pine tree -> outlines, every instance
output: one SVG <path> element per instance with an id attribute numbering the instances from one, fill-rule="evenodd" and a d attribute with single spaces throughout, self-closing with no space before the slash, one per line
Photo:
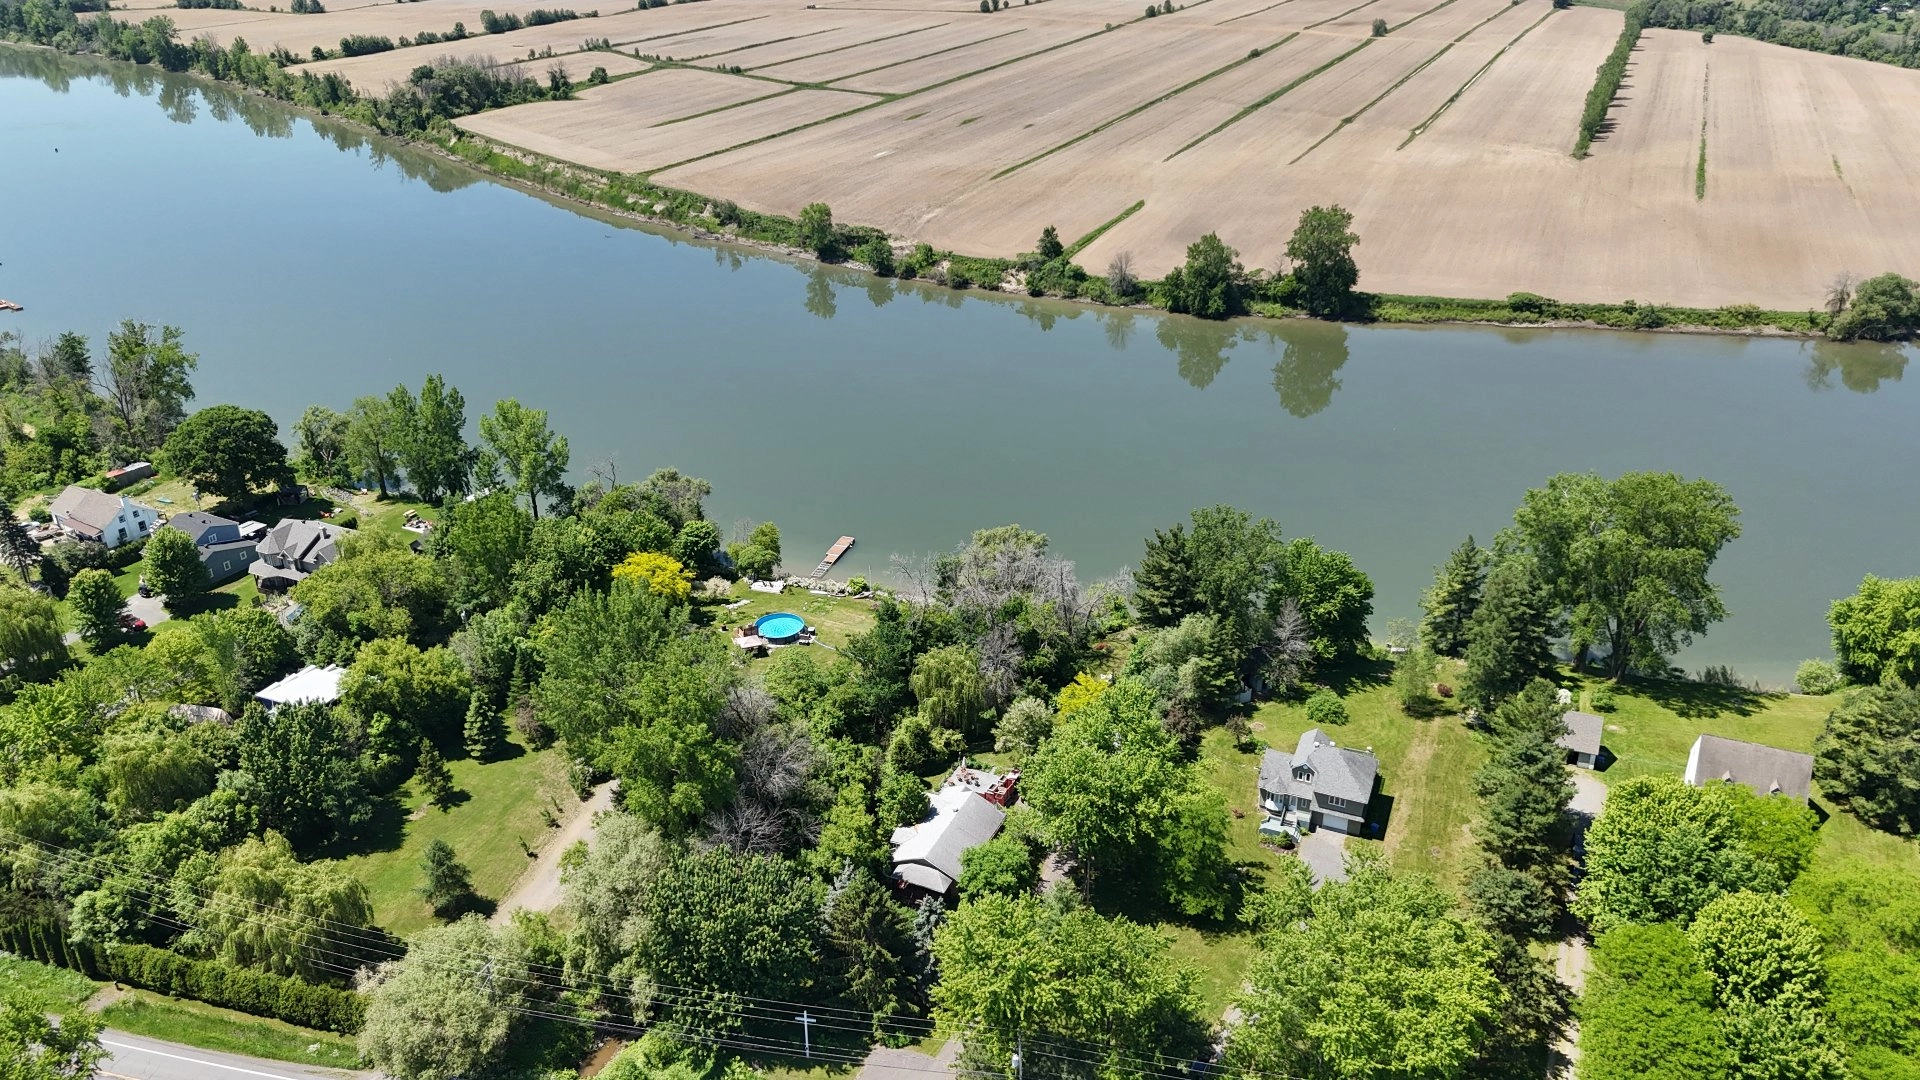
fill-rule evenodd
<path id="1" fill-rule="evenodd" d="M 421 739 L 415 779 L 431 803 L 444 809 L 450 808 L 454 792 L 452 777 L 442 754 L 429 740 Z"/>
<path id="2" fill-rule="evenodd" d="M 1467 625 L 1466 671 L 1462 696 L 1484 712 L 1523 688 L 1531 679 L 1551 672 L 1555 659 L 1549 643 L 1554 630 L 1554 609 L 1530 555 L 1510 555 L 1495 563 L 1487 578 L 1480 603 Z"/>
<path id="3" fill-rule="evenodd" d="M 471 695 L 464 726 L 464 741 L 469 756 L 477 761 L 487 761 L 497 755 L 504 741 L 504 732 L 499 713 L 491 707 L 484 693 L 476 690 Z"/>
<path id="4" fill-rule="evenodd" d="M 4 499 L 0 499 L 0 563 L 14 570 L 24 580 L 42 558 L 40 545 L 31 539 L 25 525 L 15 517 L 11 507 Z"/>
<path id="5" fill-rule="evenodd" d="M 1477 545 L 1470 535 L 1437 571 L 1435 582 L 1422 598 L 1423 617 L 1419 630 L 1421 640 L 1439 656 L 1460 657 L 1467 647 L 1467 626 L 1480 601 L 1487 570 L 1488 552 Z"/>
<path id="6" fill-rule="evenodd" d="M 1134 574 L 1135 606 L 1142 621 L 1150 626 L 1165 627 L 1174 625 L 1187 615 L 1200 613 L 1203 609 L 1198 597 L 1199 574 L 1184 526 L 1178 523 L 1169 531 L 1156 530 L 1148 542 L 1140 565 Z"/>

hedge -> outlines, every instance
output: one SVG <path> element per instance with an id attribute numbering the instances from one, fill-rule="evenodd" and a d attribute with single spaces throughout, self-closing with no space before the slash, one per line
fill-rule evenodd
<path id="1" fill-rule="evenodd" d="M 1613 50 L 1597 70 L 1595 82 L 1586 99 L 1580 123 L 1579 135 L 1573 152 L 1576 157 L 1586 156 L 1590 143 L 1603 124 L 1610 106 L 1618 91 L 1632 50 L 1641 35 L 1649 8 L 1647 1 L 1642 0 L 1626 9 L 1623 28 Z"/>

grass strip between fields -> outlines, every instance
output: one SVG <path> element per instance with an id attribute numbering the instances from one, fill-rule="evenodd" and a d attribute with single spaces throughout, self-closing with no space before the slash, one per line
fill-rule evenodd
<path id="1" fill-rule="evenodd" d="M 1437 61 L 1455 46 L 1477 31 L 1507 12 L 1510 8 L 1497 11 L 1445 44 L 1442 48 L 1410 71 L 1351 115 L 1345 117 L 1330 131 L 1289 162 L 1289 165 L 1296 164 L 1399 88 Z M 1437 7 L 1414 17 L 1419 18 L 1439 8 Z"/>
<path id="2" fill-rule="evenodd" d="M 1395 32 L 1436 12 L 1456 2 L 1456 0 L 1442 0 L 1442 2 L 1430 8 L 1424 10 L 1397 24 L 1392 25 L 1388 29 L 1389 33 Z M 1454 41 L 1459 41 L 1457 37 Z"/>
<path id="3" fill-rule="evenodd" d="M 800 88 L 791 86 L 789 88 L 739 101 L 718 106 L 684 116 L 672 118 L 648 126 L 651 128 L 664 127 L 704 117 L 798 92 Z"/>
<path id="4" fill-rule="evenodd" d="M 760 15 L 666 33 L 612 42 L 610 43 L 617 46 L 640 44 L 651 41 L 656 41 L 737 25 L 770 17 L 766 15 Z"/>
<path id="5" fill-rule="evenodd" d="M 1409 136 L 1396 147 L 1396 151 L 1404 148 L 1427 130 L 1447 111 L 1509 50 L 1553 14 L 1556 9 L 1551 9 L 1527 27 L 1499 50 L 1464 82 L 1426 118 L 1410 130 Z"/>
<path id="6" fill-rule="evenodd" d="M 1300 30 L 1286 35 L 1273 44 L 1257 49 L 1218 68 L 1203 74 L 1175 88 L 1157 96 L 1067 140 L 993 174 L 989 179 L 998 180 L 1055 153 L 1069 148 L 1209 80 L 1279 49 L 1299 36 Z"/>
<path id="7" fill-rule="evenodd" d="M 769 40 L 707 54 L 703 54 L 677 59 L 681 62 L 691 63 L 696 61 L 705 60 L 786 42 L 804 39 L 834 32 L 844 27 L 830 27 L 823 29 Z"/>
<path id="8" fill-rule="evenodd" d="M 1177 157 L 1210 138 L 1291 92 L 1298 87 L 1322 74 L 1380 39 L 1367 37 L 1352 49 L 1346 51 L 1313 69 L 1297 77 L 1278 89 L 1247 106 L 1209 131 L 1176 150 L 1163 159 L 1163 163 Z"/>
<path id="9" fill-rule="evenodd" d="M 1293 0 L 1277 0 L 1277 2 L 1258 9 L 1254 11 L 1231 17 L 1216 24 L 1222 26 L 1269 11 L 1280 6 L 1293 2 Z"/>
<path id="10" fill-rule="evenodd" d="M 1005 32 L 947 47 L 924 54 L 835 77 L 826 85 L 830 85 L 903 65 L 912 63 L 968 48 L 1024 32 L 1028 28 L 1020 27 Z"/>
<path id="11" fill-rule="evenodd" d="M 1318 27 L 1338 20 L 1372 5 L 1380 0 L 1365 0 L 1365 2 L 1325 19 L 1307 25 L 1304 29 L 1314 29 Z"/>
<path id="12" fill-rule="evenodd" d="M 902 32 L 895 33 L 801 56 L 789 58 L 769 64 L 746 69 L 755 71 L 849 50 L 943 27 L 949 23 L 939 23 Z"/>
<path id="13" fill-rule="evenodd" d="M 1710 60 L 1703 69 L 1702 99 L 1702 116 L 1700 130 L 1699 149 L 1696 168 L 1695 185 L 1696 200 L 1704 200 L 1707 188 L 1707 134 L 1709 111 Z"/>
<path id="14" fill-rule="evenodd" d="M 1089 246 L 1107 232 L 1146 206 L 1145 200 L 1139 200 L 1113 218 L 1097 227 L 1065 249 L 1063 257 L 1070 259 L 1082 250 Z"/>

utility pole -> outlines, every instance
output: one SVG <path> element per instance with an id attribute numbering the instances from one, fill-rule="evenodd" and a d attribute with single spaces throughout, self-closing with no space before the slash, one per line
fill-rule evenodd
<path id="1" fill-rule="evenodd" d="M 810 1059 L 810 1026 L 817 1020 L 804 1011 L 794 1019 L 802 1025 L 803 1033 L 803 1051 L 806 1058 Z"/>
<path id="2" fill-rule="evenodd" d="M 1023 1036 L 1017 1033 L 1016 1038 L 1016 1051 L 1012 1057 L 1011 1063 L 1017 1080 L 1024 1080 Z"/>

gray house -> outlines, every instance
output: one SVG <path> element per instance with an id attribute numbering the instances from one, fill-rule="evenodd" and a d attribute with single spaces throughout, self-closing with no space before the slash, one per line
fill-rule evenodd
<path id="1" fill-rule="evenodd" d="M 1259 779 L 1259 804 L 1283 826 L 1305 829 L 1325 828 L 1354 835 L 1364 831 L 1366 814 L 1378 773 L 1378 760 L 1371 751 L 1340 747 L 1318 727 L 1305 731 L 1292 755 L 1269 748 L 1263 756 Z"/>
<path id="2" fill-rule="evenodd" d="M 1744 784 L 1761 796 L 1784 795 L 1804 802 L 1809 796 L 1814 758 L 1810 755 L 1750 742 L 1703 734 L 1697 738 L 1690 751 L 1684 777 L 1686 784 L 1698 787 L 1715 780 Z"/>
<path id="3" fill-rule="evenodd" d="M 287 519 L 275 524 L 257 543 L 257 558 L 248 567 L 262 588 L 285 590 L 320 568 L 338 560 L 338 540 L 352 532 L 341 527 L 313 521 Z"/>
<path id="4" fill-rule="evenodd" d="M 244 573 L 256 557 L 256 542 L 242 534 L 242 525 L 231 520 L 197 511 L 174 514 L 163 527 L 184 532 L 193 540 L 212 582 L 221 583 Z"/>
<path id="5" fill-rule="evenodd" d="M 929 796 L 929 813 L 919 824 L 897 827 L 891 835 L 893 875 L 896 885 L 946 897 L 954 891 L 962 875 L 962 854 L 967 850 L 994 838 L 1005 820 L 1005 811 L 983 792 L 995 787 L 1000 777 L 985 773 L 986 781 L 963 775 L 973 771 L 962 768 L 944 785 Z"/>
<path id="6" fill-rule="evenodd" d="M 1601 750 L 1604 722 L 1603 718 L 1596 714 L 1570 710 L 1564 717 L 1565 733 L 1557 740 L 1558 744 L 1567 751 L 1572 762 L 1580 767 L 1590 769 L 1596 768 Z"/>

